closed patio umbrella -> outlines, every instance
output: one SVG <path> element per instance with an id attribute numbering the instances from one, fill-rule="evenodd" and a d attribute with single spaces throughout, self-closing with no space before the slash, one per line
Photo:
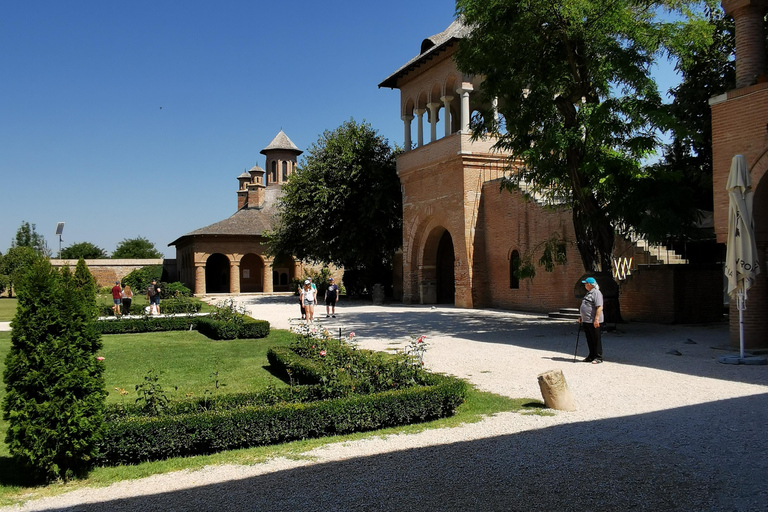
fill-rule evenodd
<path id="1" fill-rule="evenodd" d="M 733 158 L 726 188 L 729 198 L 729 215 L 726 259 L 724 269 L 728 281 L 727 293 L 737 300 L 737 307 L 739 314 L 740 358 L 744 359 L 744 339 L 743 312 L 746 307 L 747 291 L 753 285 L 760 270 L 754 231 L 754 221 L 752 216 L 753 194 L 750 175 L 745 156 L 736 154 Z"/>

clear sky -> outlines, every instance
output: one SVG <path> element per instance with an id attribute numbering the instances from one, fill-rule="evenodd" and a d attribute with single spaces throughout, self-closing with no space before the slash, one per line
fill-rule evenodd
<path id="1" fill-rule="evenodd" d="M 34 223 L 56 256 L 60 242 L 55 234 L 56 222 L 65 222 L 62 247 L 87 240 L 111 253 L 123 238 L 147 237 L 167 257 L 175 257 L 175 248 L 166 245 L 189 231 L 223 220 L 236 211 L 237 176 L 254 165 L 266 166 L 261 151 L 281 129 L 304 151 L 326 129 L 333 130 L 346 120 L 367 121 L 392 143 L 403 144 L 398 91 L 377 88 L 377 84 L 419 52 L 421 40 L 445 29 L 454 18 L 453 0 L 391 0 L 376 3 L 356 0 L 262 2 L 233 0 L 136 1 L 128 2 L 37 0 L 27 2 L 5 2 L 0 9 L 0 251 L 5 253 L 22 221 Z"/>

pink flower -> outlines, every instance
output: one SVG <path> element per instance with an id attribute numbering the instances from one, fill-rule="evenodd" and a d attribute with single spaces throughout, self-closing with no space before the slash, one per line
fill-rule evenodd
<path id="1" fill-rule="evenodd" d="M 315 349 L 316 348 L 315 345 L 312 345 L 312 349 Z"/>
<path id="2" fill-rule="evenodd" d="M 100 356 L 96 358 L 98 361 L 102 361 L 106 359 L 105 358 Z"/>
<path id="3" fill-rule="evenodd" d="M 355 337 L 355 333 L 354 332 L 350 332 L 349 334 L 349 338 Z"/>
<path id="4" fill-rule="evenodd" d="M 324 356 L 326 355 L 326 351 L 324 350 L 322 350 L 319 352 L 320 356 Z"/>
<path id="5" fill-rule="evenodd" d="M 418 338 L 417 343 L 423 343 L 427 336 L 423 335 Z"/>

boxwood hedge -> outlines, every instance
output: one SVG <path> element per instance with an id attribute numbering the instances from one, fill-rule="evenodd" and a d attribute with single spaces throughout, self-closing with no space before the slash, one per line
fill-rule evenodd
<path id="1" fill-rule="evenodd" d="M 304 403 L 286 402 L 264 407 L 244 406 L 193 413 L 154 417 L 130 416 L 108 421 L 99 448 L 99 462 L 106 465 L 148 461 L 180 456 L 188 456 L 302 439 L 364 431 L 431 420 L 451 415 L 464 400 L 466 385 L 463 381 L 445 376 L 435 376 L 434 385 L 418 386 L 367 395 L 352 394 L 345 397 Z"/>

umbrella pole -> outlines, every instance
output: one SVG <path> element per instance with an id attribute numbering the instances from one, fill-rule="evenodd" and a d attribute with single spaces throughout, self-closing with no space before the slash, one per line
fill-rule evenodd
<path id="1" fill-rule="evenodd" d="M 744 331 L 743 316 L 743 312 L 745 308 L 745 293 L 743 288 L 744 284 L 741 282 L 738 289 L 737 294 L 737 308 L 739 312 L 739 325 L 740 347 L 740 358 L 745 358 L 744 349 Z"/>

